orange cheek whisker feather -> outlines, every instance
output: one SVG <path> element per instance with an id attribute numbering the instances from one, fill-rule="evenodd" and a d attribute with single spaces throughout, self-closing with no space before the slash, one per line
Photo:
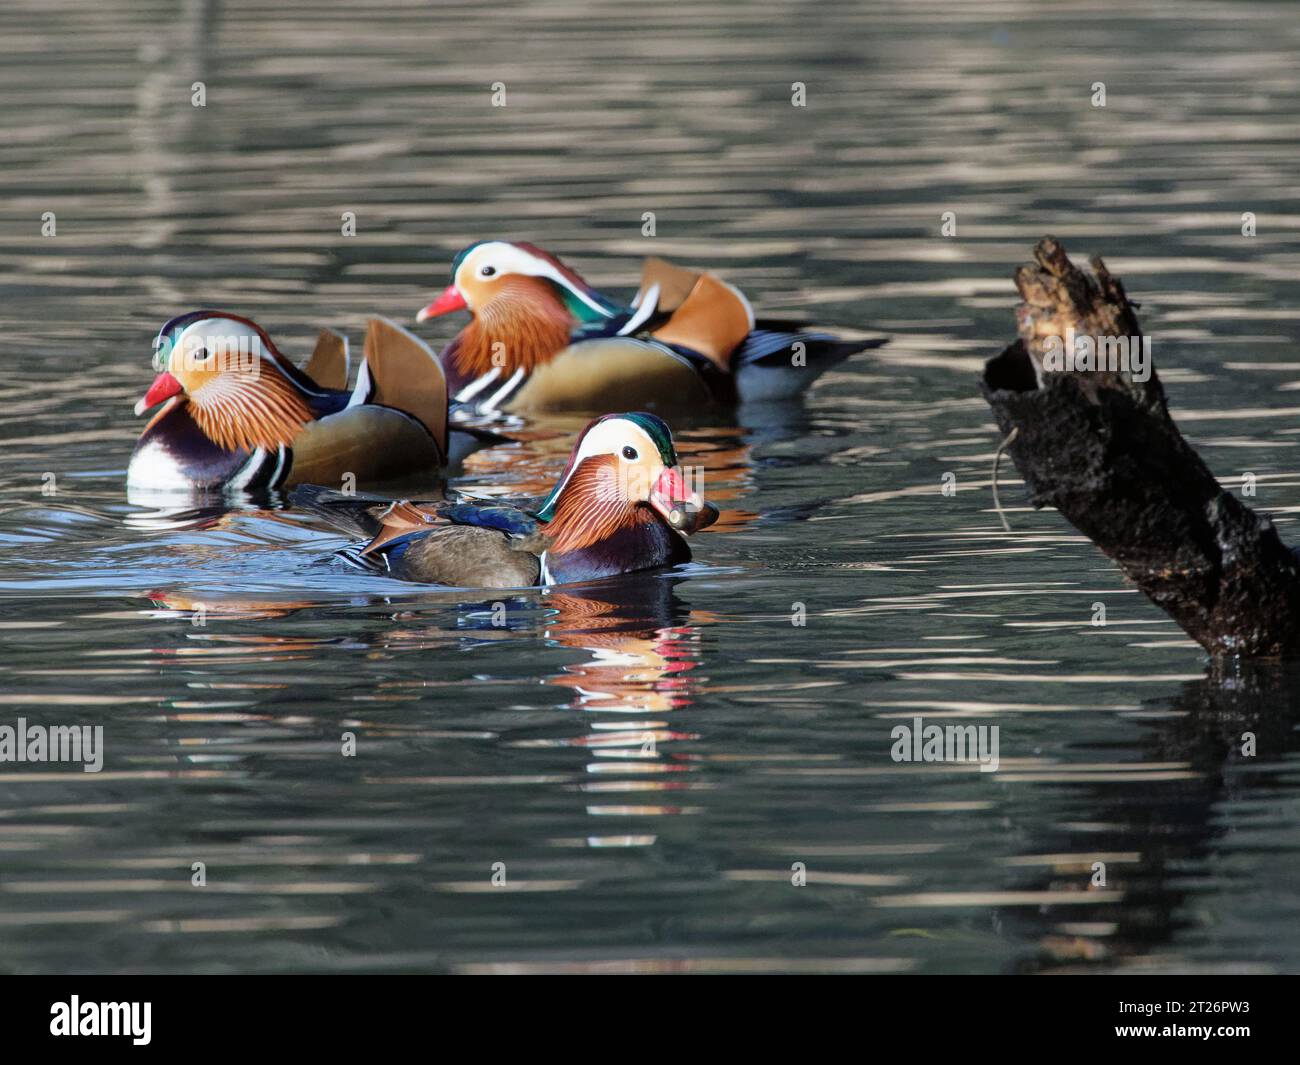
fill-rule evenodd
<path id="1" fill-rule="evenodd" d="M 560 554 L 588 547 L 605 539 L 622 529 L 655 520 L 650 510 L 629 499 L 625 492 L 615 459 L 608 455 L 586 459 L 574 472 L 557 501 L 554 516 L 546 525 L 546 534 L 551 539 L 550 552 Z"/>
<path id="2" fill-rule="evenodd" d="M 499 366 L 505 374 L 521 368 L 530 373 L 570 343 L 573 319 L 561 300 L 550 291 L 546 282 L 521 277 L 502 280 L 499 292 L 478 311 L 459 336 L 454 357 L 457 370 L 464 376 L 476 377 Z"/>
<path id="3" fill-rule="evenodd" d="M 263 372 L 255 374 L 225 372 L 192 393 L 188 397 L 192 416 L 201 430 L 217 445 L 230 450 L 263 448 L 269 450 L 291 445 L 303 426 L 315 418 L 303 399 L 288 381 L 273 370 L 263 367 Z"/>

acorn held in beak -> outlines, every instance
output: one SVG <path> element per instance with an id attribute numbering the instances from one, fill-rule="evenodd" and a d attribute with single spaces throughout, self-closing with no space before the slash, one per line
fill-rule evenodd
<path id="1" fill-rule="evenodd" d="M 649 499 L 650 505 L 663 516 L 666 522 L 675 530 L 684 535 L 690 535 L 711 525 L 718 519 L 719 513 L 717 508 L 705 502 L 700 495 L 688 487 L 680 467 L 670 467 L 664 469 L 655 484 Z"/>
<path id="2" fill-rule="evenodd" d="M 690 535 L 712 525 L 719 519 L 719 509 L 708 502 L 695 503 L 682 501 L 673 504 L 671 509 L 665 518 L 670 526 L 684 535 Z"/>

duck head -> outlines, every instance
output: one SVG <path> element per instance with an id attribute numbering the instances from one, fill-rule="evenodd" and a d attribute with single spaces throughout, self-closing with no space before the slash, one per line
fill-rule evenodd
<path id="1" fill-rule="evenodd" d="M 688 535 L 714 524 L 719 512 L 689 486 L 674 450 L 670 429 L 661 419 L 652 414 L 638 412 L 603 416 L 589 424 L 577 441 L 561 479 L 537 512 L 551 541 L 550 556 L 580 551 L 646 527 L 667 525 L 675 534 Z"/>
<path id="2" fill-rule="evenodd" d="M 154 342 L 155 364 L 161 371 L 135 409 L 137 416 L 164 402 L 181 396 L 199 429 L 218 446 L 228 450 L 274 449 L 290 445 L 305 423 L 316 417 L 309 404 L 311 384 L 279 353 L 264 330 L 249 319 L 223 312 L 199 311 L 176 317 L 164 325 Z"/>
<path id="3" fill-rule="evenodd" d="M 451 284 L 416 316 L 419 322 L 460 310 L 468 310 L 473 317 L 447 350 L 459 378 L 470 378 L 497 369 L 504 375 L 522 369 L 527 374 L 568 345 L 575 325 L 605 320 L 615 316 L 621 309 L 593 289 L 582 277 L 554 256 L 531 244 L 486 240 L 467 247 L 453 261 Z"/>

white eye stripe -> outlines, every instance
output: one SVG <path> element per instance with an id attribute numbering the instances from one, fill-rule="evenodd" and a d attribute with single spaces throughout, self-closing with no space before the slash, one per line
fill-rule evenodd
<path id="1" fill-rule="evenodd" d="M 234 371 L 243 375 L 255 377 L 263 370 L 263 364 L 283 376 L 285 364 L 292 371 L 292 364 L 276 354 L 272 345 L 254 325 L 222 315 L 200 318 L 189 324 L 173 337 L 155 342 L 155 360 L 166 355 L 166 363 L 154 362 L 157 367 L 171 371 Z M 317 396 L 328 393 L 303 376 L 289 379 L 300 393 Z"/>
<path id="2" fill-rule="evenodd" d="M 497 274 L 518 274 L 544 278 L 553 282 L 567 290 L 589 307 L 605 317 L 610 317 L 614 313 L 602 305 L 558 270 L 551 262 L 530 254 L 509 243 L 497 241 L 481 245 L 468 255 L 457 271 L 453 280 L 459 287 L 463 279 L 462 275 L 479 274 L 485 266 L 491 265 Z"/>
<path id="3" fill-rule="evenodd" d="M 658 455 L 657 446 L 645 431 L 633 422 L 622 418 L 614 418 L 597 424 L 585 437 L 568 473 L 553 495 L 557 498 L 576 470 L 586 458 L 608 454 L 620 455 L 623 446 L 633 446 L 642 455 Z"/>
<path id="4" fill-rule="evenodd" d="M 172 353 L 191 354 L 206 350 L 210 355 L 226 352 L 252 352 L 265 356 L 263 340 L 259 332 L 246 323 L 223 317 L 203 318 L 187 326 L 177 335 L 172 345 Z"/>
<path id="5" fill-rule="evenodd" d="M 623 446 L 631 446 L 643 454 L 655 450 L 655 445 L 646 432 L 632 421 L 616 417 L 600 423 L 589 432 L 584 440 L 579 452 L 579 461 L 583 458 L 601 454 L 620 454 Z"/>

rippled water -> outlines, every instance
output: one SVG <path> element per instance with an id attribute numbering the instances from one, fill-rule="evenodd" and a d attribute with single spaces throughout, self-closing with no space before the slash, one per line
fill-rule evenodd
<path id="1" fill-rule="evenodd" d="M 1040 234 L 1055 232 L 1077 256 L 1101 251 L 1138 300 L 1178 420 L 1223 479 L 1258 476 L 1256 504 L 1294 534 L 1296 417 L 1300 26 L 1290 5 L 1210 3 L 541 3 L 7 2 L 0 11 L 0 318 L 3 324 L 0 723 L 103 724 L 105 767 L 0 765 L 0 968 L 23 971 L 434 970 L 760 971 L 1295 970 L 1300 954 L 1295 883 L 1300 868 L 1299 677 L 1278 665 L 1219 670 L 1056 514 L 1028 512 L 1010 480 L 1012 534 L 1002 533 L 988 491 L 995 432 L 973 375 L 1013 333 L 1011 273 Z M 365 578 L 328 561 L 342 540 L 291 511 L 247 510 L 172 529 L 126 499 L 123 484 L 155 329 L 175 312 L 217 304 L 255 317 L 294 353 L 326 322 L 358 335 L 371 312 L 410 321 L 468 241 L 495 236 L 541 243 L 606 288 L 631 290 L 647 252 L 717 268 L 768 311 L 888 331 L 894 342 L 825 378 L 801 406 L 679 425 L 682 448 L 726 513 L 683 572 L 507 597 L 507 627 L 492 626 L 492 599 Z M 915 718 L 999 726 L 1001 769 L 893 762 L 891 729 Z M 575 425 L 557 421 L 518 444 L 474 457 L 457 485 L 506 494 L 547 484 L 561 468 Z M 939 235 L 942 212 L 956 212 L 957 236 Z M 507 107 L 491 107 L 491 83 L 505 82 Z"/>

